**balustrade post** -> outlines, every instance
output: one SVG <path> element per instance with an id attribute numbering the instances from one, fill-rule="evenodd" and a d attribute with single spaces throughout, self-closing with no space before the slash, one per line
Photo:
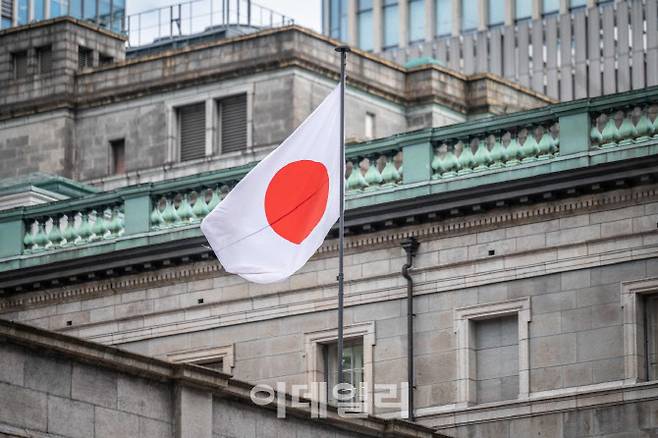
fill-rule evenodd
<path id="1" fill-rule="evenodd" d="M 403 162 L 402 166 L 403 170 L 403 183 L 406 184 L 431 180 L 432 174 L 431 164 L 433 159 L 433 148 L 429 139 L 426 140 L 402 146 L 403 155 L 402 158 Z"/>
<path id="2" fill-rule="evenodd" d="M 559 150 L 560 156 L 586 152 L 590 149 L 590 114 L 586 110 L 581 112 L 561 115 L 559 117 Z"/>
<path id="3" fill-rule="evenodd" d="M 124 200 L 125 204 L 124 209 L 124 235 L 127 235 L 143 233 L 150 231 L 150 216 L 152 208 L 151 203 L 151 198 L 149 192 L 143 192 L 124 196 Z"/>
<path id="4" fill-rule="evenodd" d="M 17 218 L 13 218 L 6 221 L 0 222 L 0 238 L 2 242 L 0 245 L 0 258 L 12 256 L 16 256 L 22 254 L 23 246 L 23 241 L 25 233 L 25 225 L 21 217 Z"/>

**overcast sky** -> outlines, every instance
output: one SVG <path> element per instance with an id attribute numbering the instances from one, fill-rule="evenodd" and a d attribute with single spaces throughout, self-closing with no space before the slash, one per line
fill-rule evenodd
<path id="1" fill-rule="evenodd" d="M 321 0 L 259 0 L 253 3 L 269 8 L 294 19 L 296 23 L 315 30 L 321 32 Z M 127 4 L 128 14 L 132 14 L 150 9 L 169 6 L 173 4 L 181 3 L 183 1 L 171 0 L 127 0 Z M 213 0 L 217 5 L 221 5 L 221 0 Z M 211 0 L 200 0 L 208 2 Z M 236 2 L 231 1 L 232 4 Z"/>

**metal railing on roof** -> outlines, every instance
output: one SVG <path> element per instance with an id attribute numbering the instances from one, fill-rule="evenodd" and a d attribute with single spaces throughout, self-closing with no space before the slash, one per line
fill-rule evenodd
<path id="1" fill-rule="evenodd" d="M 294 23 L 293 19 L 266 7 L 256 4 L 249 0 L 193 0 L 168 6 L 148 10 L 126 16 L 126 31 L 130 47 L 137 47 L 202 33 L 230 27 L 234 33 L 243 34 L 266 28 L 271 28 L 289 25 Z"/>

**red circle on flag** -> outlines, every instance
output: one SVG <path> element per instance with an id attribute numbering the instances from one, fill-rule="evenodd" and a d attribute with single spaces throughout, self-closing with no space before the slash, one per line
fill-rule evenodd
<path id="1" fill-rule="evenodd" d="M 320 221 L 326 210 L 329 188 L 329 177 L 326 167 L 321 163 L 309 160 L 300 160 L 288 164 L 279 170 L 271 180 L 266 191 L 264 204 L 266 216 L 269 224 L 276 233 L 292 243 L 299 244 L 308 236 Z"/>

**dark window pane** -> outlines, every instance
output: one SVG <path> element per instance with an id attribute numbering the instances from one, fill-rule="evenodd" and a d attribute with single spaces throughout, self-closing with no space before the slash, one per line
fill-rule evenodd
<path id="1" fill-rule="evenodd" d="M 92 60 L 93 50 L 83 47 L 79 47 L 78 58 L 78 65 L 80 69 L 86 68 L 92 66 Z"/>
<path id="2" fill-rule="evenodd" d="M 110 174 L 120 174 L 125 173 L 125 142 L 124 138 L 119 140 L 112 141 L 110 142 L 111 156 L 111 165 Z"/>
<path id="3" fill-rule="evenodd" d="M 17 52 L 12 55 L 14 74 L 14 79 L 19 79 L 24 78 L 27 74 L 27 52 L 23 51 L 24 52 Z"/>
<path id="4" fill-rule="evenodd" d="M 50 73 L 52 70 L 52 51 L 51 46 L 46 46 L 37 49 L 37 53 L 39 69 L 39 73 L 42 74 Z"/>

